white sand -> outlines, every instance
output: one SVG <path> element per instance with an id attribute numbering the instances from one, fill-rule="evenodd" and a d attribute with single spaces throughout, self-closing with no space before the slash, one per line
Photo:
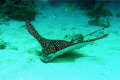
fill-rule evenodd
<path id="1" fill-rule="evenodd" d="M 63 55 L 54 59 L 51 63 L 44 63 L 40 61 L 40 56 L 38 56 L 38 54 L 41 50 L 42 48 L 35 38 L 31 35 L 28 33 L 26 29 L 21 27 L 21 26 L 25 24 L 25 22 L 13 20 L 10 20 L 10 26 L 2 25 L 0 25 L 0 29 L 2 33 L 0 36 L 1 39 L 8 43 L 9 43 L 6 48 L 7 49 L 1 50 L 0 51 L 0 80 L 120 80 L 120 45 L 119 47 L 120 39 L 120 18 L 116 18 L 114 14 L 112 22 L 111 20 L 111 26 L 103 31 L 104 35 L 106 33 L 110 34 L 108 37 L 94 42 L 94 43 L 88 45 L 80 49 L 75 50 L 69 53 Z M 68 40 L 63 37 L 67 34 L 72 34 L 73 32 L 77 33 L 81 33 L 84 35 L 99 29 L 103 27 L 101 27 L 88 25 L 87 21 L 91 19 L 82 14 L 85 12 L 83 11 L 78 10 L 72 11 L 69 9 L 62 7 L 61 8 L 57 8 L 51 9 L 51 8 L 44 10 L 40 11 L 44 14 L 40 15 L 36 15 L 36 21 L 31 21 L 31 22 L 39 33 L 44 37 L 50 39 L 63 39 Z M 91 36 L 85 38 L 94 38 L 97 36 L 101 35 L 100 31 Z M 53 19 L 55 15 L 56 19 Z"/>

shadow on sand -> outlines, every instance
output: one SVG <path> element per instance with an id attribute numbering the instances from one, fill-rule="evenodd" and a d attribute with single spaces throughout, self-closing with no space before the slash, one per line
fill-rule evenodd
<path id="1" fill-rule="evenodd" d="M 72 51 L 72 52 L 67 53 L 57 57 L 50 62 L 51 63 L 70 63 L 75 62 L 75 59 L 85 57 L 87 56 L 83 54 L 76 51 Z"/>

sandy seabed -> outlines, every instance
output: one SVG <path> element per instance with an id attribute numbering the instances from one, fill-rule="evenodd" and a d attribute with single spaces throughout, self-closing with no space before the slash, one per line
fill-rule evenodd
<path id="1" fill-rule="evenodd" d="M 4 25 L 0 25 L 1 34 L 0 37 L 3 41 L 7 42 L 7 46 L 4 50 L 0 50 L 0 80 L 120 80 L 120 44 L 119 46 L 120 40 L 120 19 L 114 16 L 111 18 L 113 18 L 111 22 L 111 26 L 107 28 L 101 32 L 96 33 L 93 35 L 86 37 L 85 39 L 98 37 L 99 36 L 103 34 L 109 34 L 109 36 L 103 39 L 95 41 L 93 43 L 86 45 L 86 46 L 63 55 L 56 58 L 51 62 L 49 63 L 44 63 L 40 61 L 40 57 L 38 54 L 42 52 L 41 51 L 42 47 L 34 37 L 28 33 L 25 27 L 21 27 L 26 23 L 22 21 L 11 20 L 9 21 L 10 25 L 11 26 Z M 70 9 L 59 8 L 50 9 L 49 7 L 49 10 L 42 10 L 40 11 L 44 14 L 40 15 L 38 13 L 36 16 L 36 20 L 31 22 L 39 33 L 41 35 L 46 38 L 51 39 L 67 40 L 70 41 L 70 39 L 66 39 L 64 35 L 70 35 L 74 33 L 79 33 L 85 35 L 90 33 L 103 27 L 88 25 L 88 20 L 91 20 L 85 14 L 84 16 L 84 11 L 80 10 L 71 11 Z"/>

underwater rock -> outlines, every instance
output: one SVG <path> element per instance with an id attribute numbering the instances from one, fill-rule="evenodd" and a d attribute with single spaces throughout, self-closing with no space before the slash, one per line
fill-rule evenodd
<path id="1" fill-rule="evenodd" d="M 5 14 L 12 19 L 23 21 L 27 19 L 30 20 L 34 20 L 35 18 L 36 12 L 33 6 L 31 6 L 33 5 L 28 2 L 22 1 L 16 0 L 18 1 L 6 1 L 6 3 L 5 3 L 1 6 L 0 13 Z"/>
<path id="2" fill-rule="evenodd" d="M 109 16 L 113 16 L 111 12 L 109 10 L 105 9 L 104 9 L 103 5 L 104 7 L 104 2 L 101 2 L 98 7 L 97 7 L 93 10 L 92 11 L 88 11 L 87 14 L 89 17 L 94 18 L 93 20 L 88 21 L 88 24 L 98 26 L 109 27 L 110 25 L 110 21 Z M 107 17 L 108 15 L 107 21 L 99 19 L 102 17 Z"/>
<path id="3" fill-rule="evenodd" d="M 5 49 L 5 48 L 7 44 L 8 43 L 4 42 L 1 38 L 0 40 L 0 49 Z"/>
<path id="4" fill-rule="evenodd" d="M 119 11 L 116 15 L 116 17 L 120 17 L 120 13 Z"/>
<path id="5" fill-rule="evenodd" d="M 10 19 L 7 15 L 3 14 L 0 14 L 0 25 L 3 24 L 8 25 L 9 27 L 10 23 L 6 21 L 9 21 Z"/>
<path id="6" fill-rule="evenodd" d="M 95 19 L 96 20 L 100 20 L 101 17 L 112 16 L 114 15 L 109 11 L 110 10 L 104 9 L 103 5 L 104 7 L 104 2 L 101 2 L 98 7 L 97 6 L 94 10 L 90 11 L 87 11 L 86 14 L 88 16 Z"/>

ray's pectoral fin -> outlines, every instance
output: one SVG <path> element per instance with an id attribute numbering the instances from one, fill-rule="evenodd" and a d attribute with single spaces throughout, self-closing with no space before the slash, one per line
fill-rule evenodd
<path id="1" fill-rule="evenodd" d="M 48 54 L 48 59 L 49 57 L 50 61 L 56 57 L 64 54 L 65 53 L 67 53 L 76 49 L 82 48 L 83 47 L 87 45 L 88 44 L 92 43 L 94 41 L 89 41 L 91 42 L 85 42 L 76 44 L 65 48 L 56 52 L 57 53 L 53 53 L 49 55 Z"/>
<path id="2" fill-rule="evenodd" d="M 83 42 L 88 42 L 97 40 L 102 39 L 108 36 L 110 34 L 105 34 L 97 38 L 86 40 Z"/>
<path id="3" fill-rule="evenodd" d="M 98 40 L 106 37 L 110 34 L 106 34 L 104 35 L 103 35 L 97 38 L 86 40 L 82 42 L 74 43 L 74 44 L 63 49 L 55 52 L 56 53 L 51 53 L 47 56 L 43 56 L 41 59 L 42 61 L 47 63 L 48 62 L 49 62 L 55 58 L 55 57 L 65 54 L 63 53 L 67 53 L 73 50 L 81 48 L 89 44 L 90 44 L 96 40 Z"/>

